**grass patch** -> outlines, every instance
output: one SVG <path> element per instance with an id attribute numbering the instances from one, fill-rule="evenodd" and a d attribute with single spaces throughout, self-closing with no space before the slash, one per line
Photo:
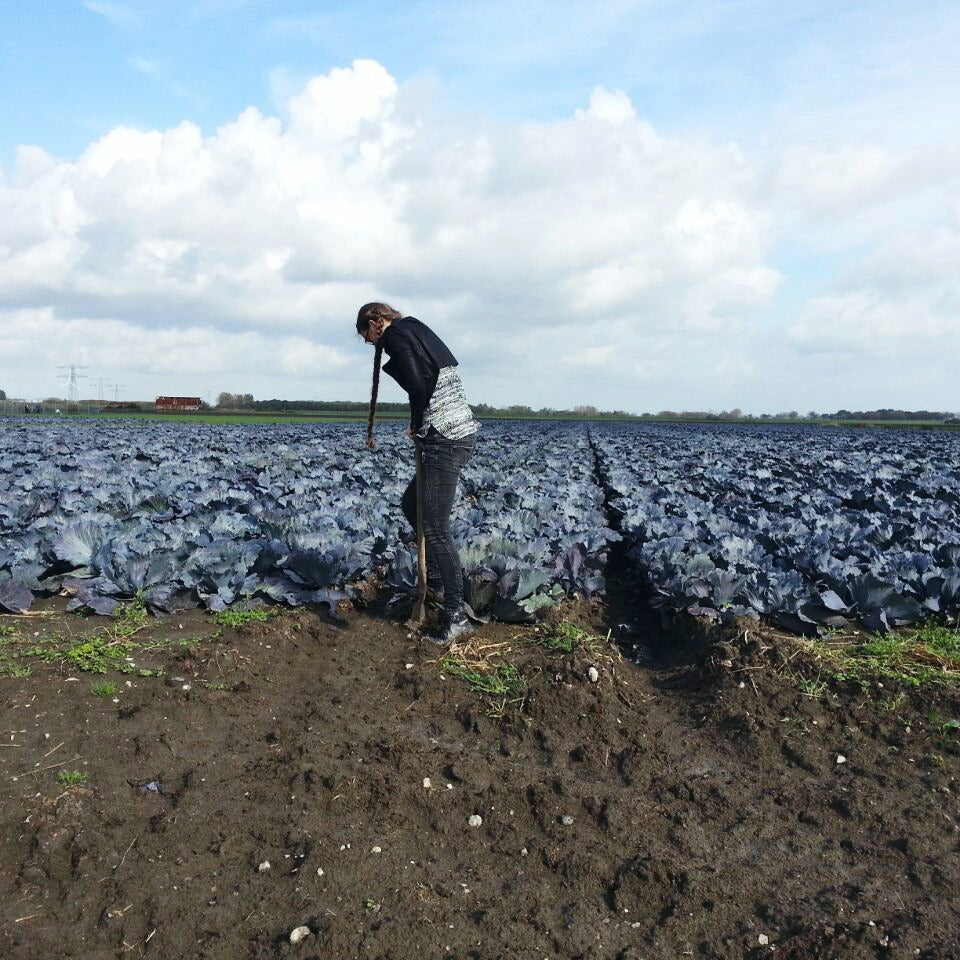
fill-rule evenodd
<path id="1" fill-rule="evenodd" d="M 528 681 L 515 664 L 502 658 L 511 651 L 507 643 L 484 644 L 479 639 L 474 638 L 449 650 L 440 662 L 442 673 L 465 682 L 472 691 L 487 702 L 487 716 L 497 720 L 504 719 L 511 710 L 522 707 L 525 701 Z"/>
<path id="2" fill-rule="evenodd" d="M 131 658 L 149 651 L 190 646 L 201 643 L 205 638 L 197 634 L 174 633 L 163 636 L 138 635 L 154 625 L 154 619 L 140 597 L 119 604 L 110 623 L 83 633 L 63 636 L 24 637 L 17 628 L 4 625 L 0 630 L 0 676 L 25 677 L 30 675 L 30 663 L 59 664 L 68 669 L 93 674 L 103 674 L 113 671 L 145 677 L 164 675 L 164 668 L 151 666 L 142 668 Z M 248 619 L 263 620 L 264 612 L 243 613 L 244 622 Z M 213 637 L 223 633 L 223 627 L 213 630 Z"/>
<path id="3" fill-rule="evenodd" d="M 26 678 L 30 676 L 32 672 L 32 668 L 28 665 L 16 663 L 2 663 L 0 666 L 0 676 L 8 676 L 12 678 L 19 679 Z"/>
<path id="4" fill-rule="evenodd" d="M 815 678 L 809 678 L 797 673 L 794 677 L 795 684 L 804 695 L 815 699 L 824 695 L 828 689 L 828 683 L 821 679 L 819 675 Z"/>
<path id="5" fill-rule="evenodd" d="M 148 625 L 149 619 L 149 613 L 142 599 L 139 597 L 119 604 L 114 613 L 115 624 L 106 631 L 116 639 L 126 639 L 134 635 Z"/>
<path id="6" fill-rule="evenodd" d="M 571 653 L 578 647 L 591 652 L 595 652 L 609 646 L 609 640 L 595 635 L 565 620 L 557 624 L 551 625 L 531 634 L 532 641 L 554 652 Z"/>
<path id="7" fill-rule="evenodd" d="M 880 679 L 890 679 L 912 687 L 933 684 L 945 686 L 960 686 L 960 631 L 938 625 L 927 624 L 917 629 L 903 632 L 868 636 L 863 641 L 834 635 L 821 639 L 795 641 L 815 660 L 823 675 L 839 681 L 854 681 L 866 686 Z"/>
<path id="8" fill-rule="evenodd" d="M 929 711 L 927 718 L 928 721 L 937 731 L 940 735 L 957 734 L 960 730 L 960 721 L 954 718 L 946 720 L 935 711 Z"/>
<path id="9" fill-rule="evenodd" d="M 103 674 L 112 669 L 126 671 L 130 666 L 124 659 L 130 647 L 106 640 L 103 636 L 94 636 L 76 644 L 64 652 L 63 658 L 80 671 L 92 673 Z"/>
<path id="10" fill-rule="evenodd" d="M 473 692 L 484 695 L 499 696 L 519 693 L 526 689 L 527 681 L 514 664 L 501 663 L 489 670 L 481 671 L 459 660 L 456 654 L 448 654 L 442 662 L 441 667 L 448 674 L 466 682 Z"/>
<path id="11" fill-rule="evenodd" d="M 255 609 L 251 610 L 228 610 L 218 611 L 215 615 L 215 621 L 219 626 L 236 627 L 252 622 L 266 622 L 276 616 L 279 611 L 272 609 Z"/>
<path id="12" fill-rule="evenodd" d="M 591 659 L 597 662 L 604 661 L 611 665 L 623 659 L 616 645 L 611 641 L 609 632 L 606 637 L 594 634 L 564 619 L 560 623 L 540 626 L 526 636 L 528 640 L 554 653 L 569 654 L 579 651 L 590 655 Z"/>
<path id="13" fill-rule="evenodd" d="M 960 630 L 951 629 L 947 627 L 936 625 L 925 625 L 917 631 L 917 638 L 929 651 L 960 662 Z"/>
<path id="14" fill-rule="evenodd" d="M 91 685 L 90 691 L 95 697 L 102 698 L 111 697 L 119 693 L 120 689 L 119 685 L 115 682 L 111 681 L 105 681 Z"/>
<path id="15" fill-rule="evenodd" d="M 85 772 L 76 770 L 62 770 L 57 774 L 57 779 L 62 785 L 69 786 L 75 786 L 85 784 L 88 780 L 88 776 Z"/>

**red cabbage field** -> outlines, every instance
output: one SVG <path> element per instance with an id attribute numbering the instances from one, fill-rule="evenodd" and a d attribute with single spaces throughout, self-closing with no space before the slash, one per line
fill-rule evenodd
<path id="1" fill-rule="evenodd" d="M 452 526 L 464 561 L 467 599 L 479 617 L 526 623 L 563 598 L 603 596 L 611 545 L 623 539 L 616 556 L 636 574 L 648 604 L 718 620 L 753 616 L 794 631 L 815 632 L 856 622 L 875 630 L 960 615 L 960 435 L 902 431 L 850 431 L 784 426 L 488 422 L 483 425 L 475 457 L 465 470 Z M 6 420 L 0 433 L 0 608 L 22 613 L 40 596 L 67 593 L 72 607 L 108 614 L 123 600 L 138 597 L 155 612 L 240 605 L 327 603 L 331 609 L 371 580 L 398 592 L 416 585 L 416 556 L 398 504 L 412 466 L 412 446 L 384 425 L 379 450 L 366 451 L 358 425 L 232 425 Z"/>
<path id="2" fill-rule="evenodd" d="M 465 596 L 482 625 L 441 648 L 405 622 L 416 577 L 415 548 L 399 504 L 413 470 L 413 448 L 396 422 L 379 424 L 377 451 L 366 450 L 364 424 L 249 424 L 0 419 L 0 957 L 21 960 L 138 956 L 222 960 L 326 957 L 595 958 L 795 958 L 960 957 L 957 779 L 960 775 L 960 434 L 783 426 L 484 421 L 451 518 L 465 574 Z"/>
<path id="3" fill-rule="evenodd" d="M 717 619 L 734 616 L 765 617 L 784 629 L 809 633 L 858 621 L 871 630 L 916 623 L 940 614 L 955 621 L 960 613 L 960 435 L 916 431 L 848 430 L 783 426 L 656 425 L 591 427 L 603 477 L 613 496 L 610 504 L 630 542 L 629 556 L 651 587 L 655 604 Z"/>

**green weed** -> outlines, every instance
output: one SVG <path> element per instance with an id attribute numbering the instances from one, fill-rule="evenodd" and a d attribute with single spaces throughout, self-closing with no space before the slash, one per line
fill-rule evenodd
<path id="1" fill-rule="evenodd" d="M 946 720 L 935 711 L 930 711 L 927 715 L 927 721 L 933 727 L 942 735 L 954 733 L 960 730 L 960 720 L 954 719 Z"/>
<path id="2" fill-rule="evenodd" d="M 127 639 L 148 625 L 149 614 L 142 598 L 138 595 L 135 599 L 119 604 L 114 614 L 115 623 L 108 631 L 117 639 Z"/>
<path id="3" fill-rule="evenodd" d="M 894 713 L 898 711 L 904 706 L 906 699 L 905 694 L 901 692 L 890 698 L 882 699 L 877 701 L 876 705 L 878 709 L 884 712 Z"/>
<path id="4" fill-rule="evenodd" d="M 105 681 L 91 685 L 90 691 L 95 697 L 102 698 L 111 697 L 117 694 L 120 690 L 119 685 L 112 681 Z"/>
<path id="5" fill-rule="evenodd" d="M 821 666 L 821 672 L 835 680 L 856 682 L 865 691 L 870 690 L 878 679 L 890 679 L 907 686 L 918 687 L 930 683 L 948 686 L 960 686 L 960 632 L 942 626 L 925 625 L 917 630 L 870 636 L 862 640 L 848 637 L 797 641 Z"/>
<path id="6" fill-rule="evenodd" d="M 799 674 L 795 674 L 793 678 L 795 684 L 801 692 L 806 696 L 814 698 L 818 698 L 824 695 L 828 691 L 828 686 L 827 682 L 821 679 L 819 675 L 815 678 L 809 678 Z"/>
<path id="7" fill-rule="evenodd" d="M 65 651 L 64 658 L 79 670 L 85 672 L 102 674 L 111 669 L 122 669 L 126 667 L 125 655 L 130 648 L 119 644 L 112 644 L 99 635 L 82 641 Z"/>
<path id="8" fill-rule="evenodd" d="M 4 663 L 0 665 L 0 676 L 8 676 L 12 678 L 19 679 L 25 678 L 30 676 L 32 672 L 31 666 L 15 663 Z"/>
<path id="9" fill-rule="evenodd" d="M 960 662 L 960 631 L 937 625 L 925 625 L 916 632 L 916 641 L 934 653 Z"/>
<path id="10" fill-rule="evenodd" d="M 525 690 L 527 685 L 526 679 L 512 663 L 501 663 L 492 668 L 485 664 L 481 667 L 465 662 L 455 651 L 446 655 L 440 665 L 444 672 L 467 683 L 472 691 L 483 695 L 500 696 L 519 693 Z"/>
<path id="11" fill-rule="evenodd" d="M 608 645 L 607 640 L 582 629 L 567 621 L 563 621 L 558 624 L 552 625 L 532 634 L 530 638 L 532 642 L 542 645 L 555 652 L 566 653 L 571 653 L 578 647 L 590 651 L 596 651 Z"/>
<path id="12" fill-rule="evenodd" d="M 254 609 L 252 610 L 228 610 L 218 611 L 215 615 L 215 621 L 218 625 L 228 627 L 237 627 L 252 622 L 265 622 L 277 615 L 277 611 L 273 609 Z"/>
<path id="13" fill-rule="evenodd" d="M 74 786 L 81 785 L 87 782 L 88 776 L 85 772 L 74 770 L 62 770 L 57 774 L 57 779 L 62 785 L 69 786 Z"/>

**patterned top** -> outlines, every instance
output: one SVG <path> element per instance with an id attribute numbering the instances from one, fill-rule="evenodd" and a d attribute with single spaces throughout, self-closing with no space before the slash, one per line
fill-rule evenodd
<path id="1" fill-rule="evenodd" d="M 434 391 L 424 413 L 421 429 L 417 432 L 417 436 L 425 437 L 431 426 L 444 437 L 451 440 L 462 439 L 479 431 L 479 425 L 474 418 L 467 402 L 463 385 L 456 366 L 447 366 L 440 369 Z"/>

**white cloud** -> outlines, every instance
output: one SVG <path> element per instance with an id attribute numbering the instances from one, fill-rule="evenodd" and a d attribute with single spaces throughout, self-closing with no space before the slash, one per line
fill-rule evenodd
<path id="1" fill-rule="evenodd" d="M 68 364 L 78 364 L 99 372 L 90 376 L 194 377 L 199 379 L 211 376 L 229 383 L 229 378 L 259 376 L 267 368 L 279 378 L 289 375 L 321 374 L 342 370 L 348 362 L 341 350 L 319 345 L 302 337 L 258 332 L 235 332 L 200 326 L 148 328 L 123 320 L 82 318 L 60 319 L 51 308 L 31 308 L 0 312 L 0 340 L 4 345 L 5 361 L 19 368 L 38 363 L 52 370 Z"/>
<path id="2" fill-rule="evenodd" d="M 604 121 L 614 125 L 619 125 L 637 119 L 636 111 L 628 95 L 622 90 L 609 91 L 599 86 L 593 89 L 590 101 L 589 108 L 585 111 L 578 109 L 574 115 L 579 119 L 587 117 Z"/>
<path id="3" fill-rule="evenodd" d="M 281 372 L 306 376 L 311 366 L 342 360 L 339 346 L 355 351 L 357 396 L 365 394 L 367 356 L 351 345 L 351 321 L 358 304 L 378 295 L 443 326 L 457 352 L 464 355 L 488 399 L 504 399 L 490 342 L 501 342 L 519 367 L 530 360 L 524 331 L 532 331 L 546 363 L 569 350 L 545 335 L 550 327 L 582 317 L 595 325 L 630 318 L 636 335 L 618 346 L 625 392 L 649 332 L 736 328 L 731 316 L 769 302 L 779 277 L 766 263 L 768 222 L 752 196 L 755 174 L 735 151 L 699 141 L 671 140 L 638 118 L 626 93 L 595 88 L 588 108 L 557 122 L 471 128 L 444 121 L 402 90 L 381 64 L 362 60 L 309 81 L 288 103 L 283 117 L 269 117 L 252 107 L 210 135 L 187 121 L 167 130 L 112 129 L 72 161 L 55 160 L 35 148 L 22 150 L 10 181 L 0 184 L 0 321 L 10 328 L 25 307 L 56 349 L 33 347 L 35 366 L 82 356 L 85 362 L 129 367 L 190 375 L 242 372 L 250 341 Z M 581 365 L 598 369 L 611 354 L 603 342 L 589 346 Z"/>
<path id="4" fill-rule="evenodd" d="M 880 295 L 876 290 L 860 289 L 817 298 L 811 302 L 789 332 L 790 337 L 804 350 L 815 353 L 852 352 L 867 356 L 873 354 L 897 357 L 905 362 L 918 357 L 936 358 L 957 343 L 960 336 L 960 315 L 957 310 L 959 302 L 955 300 L 942 310 L 931 304 L 914 298 L 894 299 Z"/>
<path id="5" fill-rule="evenodd" d="M 915 246 L 925 257 L 870 233 L 874 208 L 895 209 L 898 197 L 929 204 L 917 182 L 949 182 L 950 165 L 929 152 L 900 156 L 869 147 L 791 148 L 767 170 L 751 163 L 736 147 L 700 138 L 667 137 L 641 118 L 623 90 L 593 89 L 588 106 L 552 122 L 462 123 L 437 113 L 416 87 L 402 87 L 378 62 L 362 60 L 307 81 L 274 117 L 251 107 L 212 133 L 187 120 L 167 130 L 112 129 L 70 161 L 22 147 L 9 178 L 0 177 L 0 334 L 8 347 L 2 360 L 37 372 L 35 394 L 49 394 L 56 365 L 70 362 L 167 380 L 167 392 L 200 392 L 196 384 L 283 396 L 365 397 L 371 356 L 352 336 L 356 307 L 369 299 L 387 299 L 438 328 L 460 358 L 476 401 L 566 405 L 570 400 L 629 409 L 744 406 L 739 383 L 764 364 L 776 336 L 768 317 L 788 280 L 773 254 L 787 231 L 827 224 L 858 239 L 861 258 L 801 310 L 776 348 L 808 352 L 826 339 L 859 350 L 855 330 L 874 329 L 875 344 L 895 342 L 906 324 L 931 336 L 950 334 L 948 272 L 956 269 L 957 231 L 949 219 Z M 900 265 L 897 308 L 885 299 L 895 270 Z M 386 381 L 385 400 L 402 398 Z"/>

